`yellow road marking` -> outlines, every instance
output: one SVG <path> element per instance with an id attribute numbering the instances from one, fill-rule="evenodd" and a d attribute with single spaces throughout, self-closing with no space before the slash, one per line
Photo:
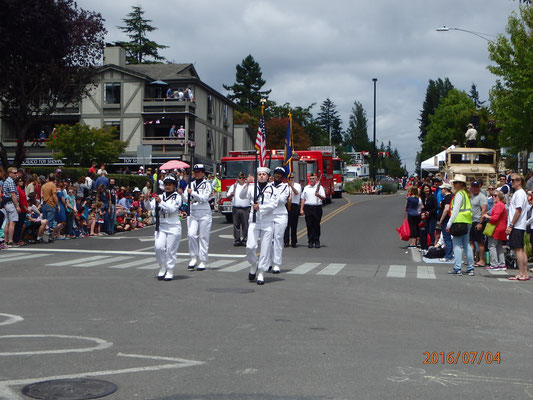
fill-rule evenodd
<path id="1" fill-rule="evenodd" d="M 345 196 L 342 197 L 346 200 L 347 200 L 347 204 L 344 205 L 329 214 L 321 220 L 321 225 L 347 209 L 353 204 L 350 199 Z M 307 228 L 304 228 L 297 233 L 297 238 L 299 239 L 306 235 L 307 233 Z"/>

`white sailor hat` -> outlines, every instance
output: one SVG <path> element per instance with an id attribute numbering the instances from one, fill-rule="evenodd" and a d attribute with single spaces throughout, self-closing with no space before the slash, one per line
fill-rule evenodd
<path id="1" fill-rule="evenodd" d="M 281 176 L 286 176 L 286 172 L 285 168 L 279 166 L 274 169 L 274 174 L 277 173 L 279 173 L 283 175 Z"/>
<path id="2" fill-rule="evenodd" d="M 193 167 L 193 171 L 201 171 L 205 172 L 205 166 L 202 164 L 195 164 Z"/>
<path id="3" fill-rule="evenodd" d="M 258 173 L 262 172 L 265 173 L 269 175 L 271 171 L 269 168 L 265 167 L 258 167 L 257 170 Z"/>
<path id="4" fill-rule="evenodd" d="M 163 183 L 171 182 L 172 183 L 177 184 L 177 180 L 174 174 L 169 174 L 163 179 Z"/>

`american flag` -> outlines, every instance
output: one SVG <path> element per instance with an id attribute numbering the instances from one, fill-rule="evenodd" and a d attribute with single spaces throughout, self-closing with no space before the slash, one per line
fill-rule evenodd
<path id="1" fill-rule="evenodd" d="M 265 128 L 264 117 L 261 117 L 259 125 L 255 144 L 255 148 L 259 151 L 259 167 L 266 167 L 266 137 Z"/>

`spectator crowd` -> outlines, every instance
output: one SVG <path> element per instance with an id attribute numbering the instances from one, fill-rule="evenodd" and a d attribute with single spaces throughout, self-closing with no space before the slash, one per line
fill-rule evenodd
<path id="1" fill-rule="evenodd" d="M 23 246 L 32 243 L 45 243 L 60 240 L 76 239 L 91 236 L 104 236 L 126 231 L 133 231 L 156 223 L 153 211 L 145 209 L 144 200 L 151 192 L 155 195 L 164 191 L 163 179 L 167 173 L 173 172 L 178 179 L 180 193 L 186 189 L 188 178 L 185 170 L 165 171 L 149 168 L 139 170 L 139 174 L 148 177 L 144 187 L 117 186 L 114 178 L 109 178 L 104 164 L 98 170 L 95 162 L 84 176 L 80 176 L 76 181 L 72 181 L 63 175 L 62 170 L 58 169 L 47 176 L 33 174 L 26 169 L 10 167 L 7 171 L 0 166 L 0 188 L 2 195 L 0 218 L 0 249 Z M 213 187 L 213 201 L 215 197 L 215 188 L 218 178 L 210 175 L 210 181 Z"/>
<path id="2" fill-rule="evenodd" d="M 406 217 L 409 225 L 410 237 L 409 247 L 417 247 L 427 258 L 440 258 L 441 262 L 454 262 L 454 267 L 449 274 L 462 275 L 463 252 L 466 257 L 467 275 L 474 275 L 475 266 L 495 270 L 505 270 L 510 267 L 520 269 L 518 274 L 510 280 L 530 280 L 527 265 L 525 234 L 529 233 L 532 246 L 533 240 L 531 233 L 533 226 L 532 208 L 533 202 L 533 172 L 526 178 L 510 170 L 505 174 L 498 175 L 498 185 L 489 184 L 484 190 L 481 180 L 472 180 L 468 182 L 464 175 L 458 174 L 448 183 L 444 182 L 439 174 L 428 176 L 424 181 L 415 176 L 409 180 L 406 186 L 408 192 L 406 206 Z"/>

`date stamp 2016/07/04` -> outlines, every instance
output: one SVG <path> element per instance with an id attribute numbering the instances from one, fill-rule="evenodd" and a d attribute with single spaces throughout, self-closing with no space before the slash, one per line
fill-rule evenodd
<path id="1" fill-rule="evenodd" d="M 484 364 L 501 364 L 501 357 L 500 352 L 492 353 L 493 352 L 476 351 L 464 352 L 460 351 L 458 352 L 423 352 L 424 358 L 424 364 L 468 364 L 473 365 L 475 364 L 479 365 Z"/>

